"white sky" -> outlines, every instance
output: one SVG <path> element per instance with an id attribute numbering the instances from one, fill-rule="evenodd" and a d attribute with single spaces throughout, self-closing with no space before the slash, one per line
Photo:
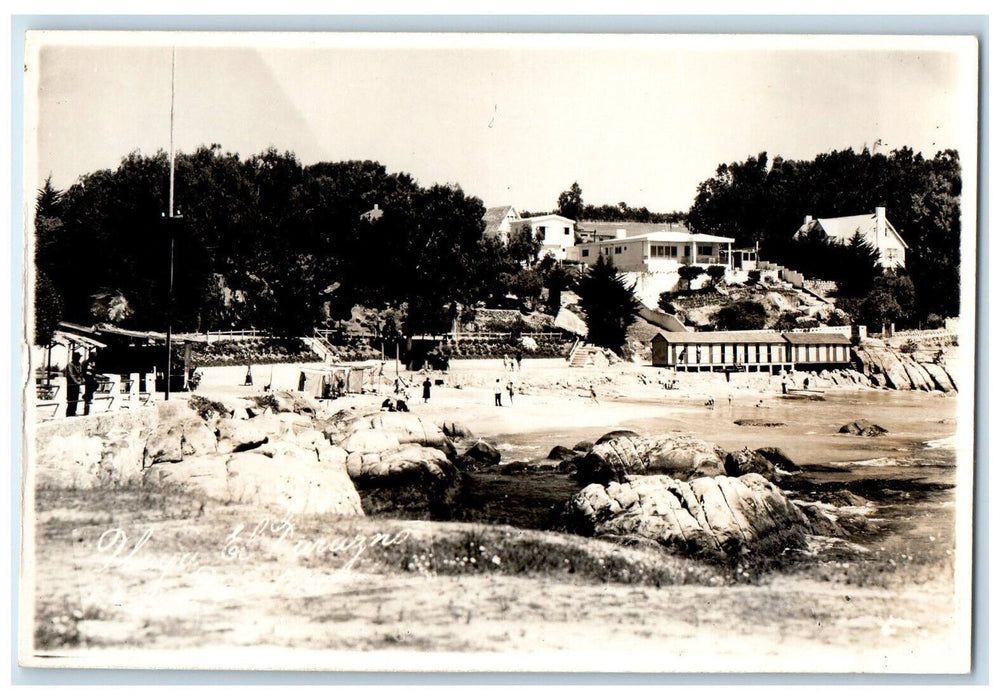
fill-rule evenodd
<path id="1" fill-rule="evenodd" d="M 717 37 L 661 38 L 529 35 L 525 36 L 377 37 L 316 37 L 225 37 L 233 46 L 206 46 L 207 39 L 188 37 L 177 50 L 175 146 L 184 152 L 214 142 L 245 157 L 271 146 L 295 152 L 305 165 L 322 160 L 374 159 L 393 171 L 409 172 L 424 186 L 437 182 L 457 183 L 490 206 L 511 204 L 520 209 L 552 209 L 560 192 L 578 180 L 587 204 L 626 203 L 656 211 L 687 210 L 701 181 L 713 176 L 716 166 L 762 151 L 788 158 L 811 158 L 822 151 L 883 143 L 881 151 L 908 145 L 929 157 L 942 148 L 960 148 L 970 115 L 959 110 L 962 63 L 952 45 L 923 42 L 920 51 L 898 39 L 865 38 L 851 42 L 799 37 L 742 39 L 739 46 Z M 56 187 L 66 188 L 84 173 L 114 165 L 134 148 L 148 154 L 169 147 L 170 42 L 153 34 L 153 44 L 137 45 L 133 39 L 49 35 L 39 55 L 38 184 L 51 172 Z"/>

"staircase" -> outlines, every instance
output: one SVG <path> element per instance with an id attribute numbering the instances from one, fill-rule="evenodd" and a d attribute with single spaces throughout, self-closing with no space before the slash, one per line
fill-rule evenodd
<path id="1" fill-rule="evenodd" d="M 585 343 L 577 346 L 571 354 L 569 358 L 569 367 L 579 368 L 594 364 L 594 356 L 601 353 L 600 349 Z"/>

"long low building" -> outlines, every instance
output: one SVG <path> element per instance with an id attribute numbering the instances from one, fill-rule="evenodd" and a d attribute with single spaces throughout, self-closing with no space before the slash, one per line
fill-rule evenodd
<path id="1" fill-rule="evenodd" d="M 782 370 L 803 369 L 819 369 L 850 364 L 850 340 L 840 333 L 814 332 L 738 331 L 706 332 L 663 332 L 656 333 L 652 340 L 652 365 L 685 371 L 764 371 L 775 373 Z"/>

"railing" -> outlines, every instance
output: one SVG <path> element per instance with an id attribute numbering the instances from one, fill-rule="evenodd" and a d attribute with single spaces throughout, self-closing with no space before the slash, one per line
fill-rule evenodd
<path id="1" fill-rule="evenodd" d="M 270 337 L 270 334 L 260 330 L 254 329 L 243 329 L 245 330 L 208 331 L 203 334 L 190 334 L 194 336 L 204 335 L 206 342 L 210 342 L 225 340 L 243 340 L 249 338 L 257 338 Z"/>

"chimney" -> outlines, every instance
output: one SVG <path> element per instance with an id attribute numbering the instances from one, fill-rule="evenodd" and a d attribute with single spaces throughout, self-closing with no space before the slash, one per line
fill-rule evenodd
<path id="1" fill-rule="evenodd" d="M 876 207 L 875 212 L 876 228 L 875 230 L 876 244 L 881 247 L 886 235 L 886 224 L 885 207 Z"/>
<path id="2" fill-rule="evenodd" d="M 626 229 L 622 228 L 618 228 L 620 229 L 616 229 L 616 233 L 615 238 L 618 239 L 622 239 L 626 237 Z"/>

